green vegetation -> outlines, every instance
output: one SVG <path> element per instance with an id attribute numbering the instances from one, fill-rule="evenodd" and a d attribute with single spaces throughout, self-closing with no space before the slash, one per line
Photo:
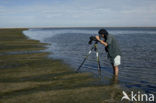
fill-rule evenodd
<path id="1" fill-rule="evenodd" d="M 22 34 L 22 31 L 27 29 L 0 29 L 0 103 L 118 103 L 120 100 L 122 95 L 120 89 L 115 87 L 114 85 L 109 86 L 105 86 L 96 83 L 98 80 L 92 77 L 91 73 L 76 73 L 67 65 L 58 60 L 53 60 L 46 57 L 49 54 L 45 52 L 34 52 L 29 54 L 25 53 L 9 54 L 8 52 L 31 51 L 35 51 L 45 49 L 45 44 L 35 40 L 31 40 L 26 37 Z"/>
<path id="2" fill-rule="evenodd" d="M 23 35 L 21 35 L 22 29 L 0 29 L 0 52 L 15 51 L 19 51 L 34 50 L 40 50 L 45 48 L 42 46 L 46 44 L 40 43 L 38 42 L 40 41 L 34 40 L 28 40 L 28 38 Z M 25 28 L 24 30 L 26 30 Z"/>

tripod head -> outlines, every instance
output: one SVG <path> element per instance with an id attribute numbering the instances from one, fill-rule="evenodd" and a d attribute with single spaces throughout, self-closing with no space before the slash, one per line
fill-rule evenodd
<path id="1" fill-rule="evenodd" d="M 95 36 L 91 36 L 89 41 L 88 44 L 91 45 L 94 40 L 95 45 L 96 44 L 99 42 L 96 38 Z"/>

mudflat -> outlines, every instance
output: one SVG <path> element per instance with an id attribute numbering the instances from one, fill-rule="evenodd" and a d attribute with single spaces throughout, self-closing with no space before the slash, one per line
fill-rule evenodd
<path id="1" fill-rule="evenodd" d="M 22 32 L 26 28 L 20 29 L 15 29 L 0 29 L 0 103 L 117 103 L 121 100 L 122 92 L 120 88 L 114 84 L 108 86 L 98 83 L 98 79 L 93 77 L 91 73 L 78 73 L 74 72 L 72 68 L 58 60 L 55 60 L 47 58 L 48 52 L 39 52 L 47 47 L 44 46 L 47 45 L 36 40 L 31 40 L 22 34 Z"/>

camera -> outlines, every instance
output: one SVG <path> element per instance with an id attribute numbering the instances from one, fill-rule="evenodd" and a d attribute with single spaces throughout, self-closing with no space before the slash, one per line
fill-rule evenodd
<path id="1" fill-rule="evenodd" d="M 95 36 L 91 36 L 89 42 L 87 43 L 91 45 L 94 40 L 96 44 L 99 42 L 96 38 Z"/>

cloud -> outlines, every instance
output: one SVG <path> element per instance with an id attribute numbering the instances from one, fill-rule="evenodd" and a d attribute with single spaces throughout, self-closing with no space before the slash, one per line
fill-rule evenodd
<path id="1" fill-rule="evenodd" d="M 22 5 L 23 0 L 21 0 L 21 3 L 15 4 L 17 3 L 13 3 L 12 6 L 5 5 L 0 4 L 0 23 L 1 21 L 0 27 L 9 26 L 23 26 L 21 27 L 28 26 L 80 26 L 155 26 L 156 24 L 155 20 L 156 14 L 156 8 L 155 6 L 156 2 L 153 0 L 119 0 L 117 1 L 111 0 L 69 0 L 59 1 L 53 0 L 38 1 L 28 2 L 24 4 L 26 5 Z"/>

